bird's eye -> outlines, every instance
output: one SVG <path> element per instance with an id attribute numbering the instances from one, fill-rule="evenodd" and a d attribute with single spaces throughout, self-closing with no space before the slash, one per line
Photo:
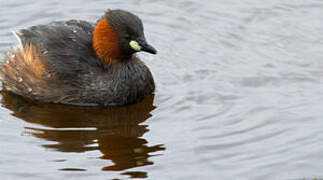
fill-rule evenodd
<path id="1" fill-rule="evenodd" d="M 131 40 L 131 36 L 129 35 L 125 35 L 125 39 L 127 40 Z"/>

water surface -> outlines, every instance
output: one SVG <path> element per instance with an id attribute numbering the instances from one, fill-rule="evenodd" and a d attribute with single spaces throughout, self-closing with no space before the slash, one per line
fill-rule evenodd
<path id="1" fill-rule="evenodd" d="M 323 47 L 323 2 L 319 0 L 239 0 L 188 0 L 170 1 L 144 0 L 132 1 L 118 0 L 106 1 L 98 0 L 90 1 L 80 0 L 66 1 L 14 0 L 10 1 L 0 0 L 0 54 L 4 53 L 17 43 L 9 31 L 56 20 L 81 19 L 95 22 L 107 8 L 119 8 L 128 10 L 143 18 L 147 40 L 159 50 L 158 56 L 143 54 L 139 55 L 150 68 L 156 81 L 157 91 L 155 95 L 136 105 L 113 109 L 105 108 L 83 108 L 27 102 L 20 98 L 5 93 L 1 95 L 0 124 L 0 169 L 1 179 L 127 179 L 135 178 L 152 179 L 222 179 L 256 180 L 319 178 L 323 178 L 323 112 Z"/>

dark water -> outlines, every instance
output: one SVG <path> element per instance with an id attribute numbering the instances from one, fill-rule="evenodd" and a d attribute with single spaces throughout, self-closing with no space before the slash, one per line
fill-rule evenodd
<path id="1" fill-rule="evenodd" d="M 22 99 L 2 93 L 2 106 L 0 112 L 0 169 L 1 179 L 128 179 L 135 178 L 158 179 L 222 179 L 256 180 L 319 178 L 323 178 L 323 23 L 323 1 L 319 0 L 189 0 L 172 1 L 168 0 L 141 0 L 131 1 L 121 0 L 72 1 L 0 0 L 0 50 L 2 54 L 17 43 L 9 31 L 55 20 L 65 20 L 74 18 L 94 21 L 101 16 L 106 8 L 120 8 L 132 11 L 143 19 L 148 40 L 159 50 L 159 55 L 155 56 L 144 54 L 140 55 L 153 72 L 157 86 L 157 94 L 136 105 L 114 109 L 100 108 L 85 108 L 27 103 Z"/>

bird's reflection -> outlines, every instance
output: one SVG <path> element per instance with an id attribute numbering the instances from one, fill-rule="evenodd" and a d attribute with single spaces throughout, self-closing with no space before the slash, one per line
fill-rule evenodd
<path id="1" fill-rule="evenodd" d="M 37 102 L 33 102 L 25 100 L 15 95 L 5 92 L 1 92 L 2 96 L 2 104 L 7 108 L 13 111 L 13 115 L 30 123 L 39 124 L 47 127 L 41 128 L 35 127 L 31 124 L 27 127 L 25 127 L 27 132 L 36 137 L 44 139 L 51 143 L 42 146 L 62 152 L 83 152 L 95 150 L 99 150 L 103 155 L 99 158 L 112 160 L 114 165 L 103 167 L 102 170 L 119 171 L 135 167 L 154 164 L 148 158 L 152 155 L 149 153 L 164 150 L 163 145 L 147 146 L 147 140 L 141 137 L 148 131 L 147 126 L 140 124 L 151 116 L 150 112 L 154 109 L 153 102 L 154 97 L 151 96 L 138 104 L 115 108 L 80 107 L 49 104 L 45 104 Z M 146 172 L 126 172 L 122 174 L 130 175 L 134 177 L 147 177 Z"/>

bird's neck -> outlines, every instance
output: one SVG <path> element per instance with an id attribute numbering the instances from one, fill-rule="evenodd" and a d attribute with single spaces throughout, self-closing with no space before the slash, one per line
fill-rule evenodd
<path id="1" fill-rule="evenodd" d="M 93 34 L 92 45 L 95 52 L 99 59 L 108 64 L 113 64 L 125 58 L 126 58 L 121 52 L 119 38 L 117 32 L 112 28 L 107 19 L 103 17 L 101 20 L 99 20 L 94 29 Z"/>

